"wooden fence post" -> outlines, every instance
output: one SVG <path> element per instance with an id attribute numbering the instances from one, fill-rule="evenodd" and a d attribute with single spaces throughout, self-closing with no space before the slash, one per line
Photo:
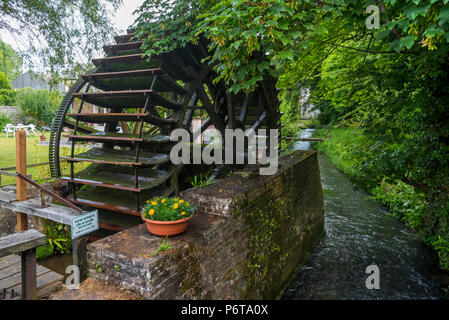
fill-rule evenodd
<path id="1" fill-rule="evenodd" d="M 26 132 L 22 130 L 18 130 L 16 133 L 16 171 L 21 174 L 26 176 L 27 172 L 26 159 Z M 23 201 L 27 200 L 27 184 L 24 180 L 17 177 L 16 184 L 16 192 L 18 201 Z M 28 229 L 27 216 L 26 214 L 18 212 L 17 215 L 17 231 L 20 232 L 26 231 Z"/>

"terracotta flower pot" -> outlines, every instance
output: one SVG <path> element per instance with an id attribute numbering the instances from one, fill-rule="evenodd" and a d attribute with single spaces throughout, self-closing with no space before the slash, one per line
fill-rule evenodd
<path id="1" fill-rule="evenodd" d="M 186 231 L 192 216 L 184 219 L 173 221 L 156 221 L 144 218 L 148 231 L 153 234 L 159 236 L 172 236 L 180 234 Z"/>

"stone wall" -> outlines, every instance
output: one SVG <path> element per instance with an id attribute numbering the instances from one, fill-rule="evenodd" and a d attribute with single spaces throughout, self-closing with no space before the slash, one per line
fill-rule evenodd
<path id="1" fill-rule="evenodd" d="M 322 191 L 317 156 L 314 151 L 298 151 L 281 158 L 279 172 L 273 176 L 262 176 L 250 171 L 240 172 L 209 186 L 187 190 L 182 194 L 183 198 L 195 204 L 199 208 L 187 232 L 167 240 L 172 246 L 170 251 L 155 253 L 162 239 L 149 234 L 144 224 L 122 232 L 89 245 L 88 254 L 89 271 L 91 276 L 135 292 L 149 299 L 269 299 L 278 297 L 297 270 L 304 262 L 322 235 L 324 220 Z"/>
<path id="2" fill-rule="evenodd" d="M 32 117 L 26 116 L 21 111 L 20 107 L 16 106 L 0 106 L 0 114 L 6 115 L 11 121 L 14 125 L 15 124 L 21 123 L 25 125 L 30 124 L 35 122 Z"/>

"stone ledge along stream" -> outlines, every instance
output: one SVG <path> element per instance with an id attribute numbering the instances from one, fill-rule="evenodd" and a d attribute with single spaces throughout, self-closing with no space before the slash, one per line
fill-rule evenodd
<path id="1" fill-rule="evenodd" d="M 362 190 L 356 190 L 351 184 L 348 178 L 333 165 L 326 156 L 319 154 L 319 163 L 324 196 L 325 222 L 325 235 L 308 260 L 284 292 L 282 299 L 447 299 L 447 292 L 449 275 L 445 273 L 439 268 L 436 255 L 422 242 L 411 228 L 389 216 L 389 212 L 385 208 L 369 198 L 368 194 Z M 365 282 L 370 275 L 365 273 L 367 266 L 375 264 L 379 267 L 380 281 L 380 289 L 367 289 Z M 292 149 L 310 149 L 309 143 L 297 142 Z M 303 136 L 310 136 L 313 130 L 303 130 Z"/>

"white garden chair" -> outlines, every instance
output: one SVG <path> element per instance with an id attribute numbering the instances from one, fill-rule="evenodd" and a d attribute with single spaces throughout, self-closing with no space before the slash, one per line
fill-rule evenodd
<path id="1" fill-rule="evenodd" d="M 8 139 L 9 133 L 12 133 L 15 138 L 15 126 L 13 124 L 7 123 L 9 124 L 6 124 L 3 130 L 4 133 L 5 131 L 5 137 L 7 137 Z"/>
<path id="2" fill-rule="evenodd" d="M 26 136 L 30 136 L 30 133 L 28 129 L 29 127 L 24 125 L 20 123 L 21 124 L 17 124 L 15 127 L 15 130 L 24 130 L 26 132 Z"/>
<path id="3" fill-rule="evenodd" d="M 35 125 L 34 124 L 30 124 L 26 127 L 28 127 L 27 131 L 28 131 L 36 136 L 37 136 L 37 129 Z"/>

